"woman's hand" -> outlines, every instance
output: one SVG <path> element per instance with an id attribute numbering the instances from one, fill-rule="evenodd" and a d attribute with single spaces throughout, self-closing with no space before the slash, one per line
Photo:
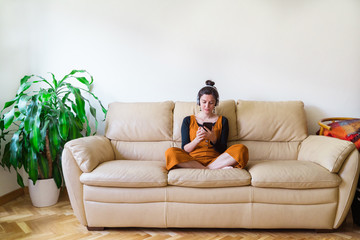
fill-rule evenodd
<path id="1" fill-rule="evenodd" d="M 196 133 L 196 136 L 194 140 L 193 140 L 189 143 L 184 146 L 184 150 L 189 153 L 193 151 L 199 143 L 205 139 L 205 135 L 206 131 L 202 128 L 199 127 Z"/>
<path id="2" fill-rule="evenodd" d="M 194 140 L 184 146 L 184 150 L 189 153 L 190 152 L 192 152 L 201 141 L 206 140 L 210 140 L 211 142 L 211 143 L 215 144 L 217 140 L 215 133 L 206 128 L 206 131 L 203 127 L 199 127 L 196 133 L 196 136 Z"/>
<path id="3" fill-rule="evenodd" d="M 195 139 L 197 143 L 199 143 L 204 140 L 205 140 L 207 136 L 207 132 L 203 129 L 205 128 L 199 127 L 196 133 L 196 137 Z"/>
<path id="4" fill-rule="evenodd" d="M 215 133 L 211 130 L 205 127 L 199 127 L 198 131 L 197 132 L 197 138 L 199 135 L 199 139 L 204 140 L 204 139 L 209 140 L 214 144 L 216 143 L 217 139 Z"/>
<path id="5" fill-rule="evenodd" d="M 204 128 L 205 134 L 205 139 L 207 139 L 214 144 L 215 144 L 217 139 L 215 134 L 214 131 L 211 130 L 206 127 L 204 127 L 205 129 Z"/>

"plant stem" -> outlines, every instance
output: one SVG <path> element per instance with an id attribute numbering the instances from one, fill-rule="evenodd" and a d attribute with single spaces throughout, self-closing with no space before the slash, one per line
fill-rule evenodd
<path id="1" fill-rule="evenodd" d="M 52 178 L 52 159 L 50 149 L 50 144 L 48 134 L 48 129 L 46 135 L 45 139 L 46 157 L 48 161 L 49 171 L 49 178 Z"/>

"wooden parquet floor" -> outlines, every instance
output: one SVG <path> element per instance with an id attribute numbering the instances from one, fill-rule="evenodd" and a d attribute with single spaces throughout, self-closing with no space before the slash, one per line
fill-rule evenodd
<path id="1" fill-rule="evenodd" d="M 335 232 L 327 233 L 317 233 L 312 230 L 258 230 L 236 229 L 157 229 L 135 228 L 107 228 L 103 231 L 89 231 L 79 223 L 74 215 L 66 193 L 62 192 L 59 202 L 55 205 L 50 207 L 40 208 L 33 207 L 27 194 L 16 199 L 10 202 L 0 206 L 0 240 L 21 239 L 47 240 L 54 239 L 61 239 L 65 240 L 72 239 L 106 239 L 155 240 L 183 240 L 187 239 L 228 240 L 242 239 L 257 240 L 304 239 L 326 239 L 330 240 L 345 239 L 360 239 L 360 226 L 353 225 L 351 216 L 348 217 L 342 227 Z"/>

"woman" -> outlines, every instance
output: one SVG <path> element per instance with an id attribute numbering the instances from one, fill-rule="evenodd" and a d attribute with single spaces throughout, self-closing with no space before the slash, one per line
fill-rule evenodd
<path id="1" fill-rule="evenodd" d="M 181 129 L 182 141 L 182 149 L 174 147 L 168 149 L 165 154 L 166 158 L 166 167 L 169 170 L 175 167 L 184 168 L 213 169 L 221 169 L 237 167 L 244 168 L 248 161 L 248 151 L 247 147 L 241 144 L 237 144 L 227 148 L 227 141 L 229 129 L 228 120 L 223 116 L 219 116 L 215 114 L 215 108 L 219 102 L 219 95 L 217 90 L 214 86 L 214 82 L 210 80 L 206 80 L 206 85 L 198 92 L 197 103 L 200 107 L 200 111 L 198 114 L 185 117 L 183 121 Z"/>

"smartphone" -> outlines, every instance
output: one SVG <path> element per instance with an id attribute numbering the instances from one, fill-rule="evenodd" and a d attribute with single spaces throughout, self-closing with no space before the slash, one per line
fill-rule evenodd
<path id="1" fill-rule="evenodd" d="M 205 122 L 204 121 L 203 126 L 209 129 L 211 132 L 213 124 L 214 123 L 209 122 Z M 205 128 L 203 129 L 206 130 Z"/>

